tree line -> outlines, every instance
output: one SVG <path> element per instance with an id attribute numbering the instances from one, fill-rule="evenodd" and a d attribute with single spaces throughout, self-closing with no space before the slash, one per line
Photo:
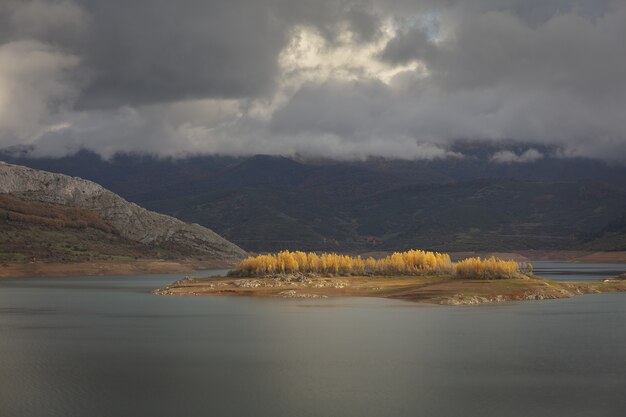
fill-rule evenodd
<path id="1" fill-rule="evenodd" d="M 437 274 L 454 274 L 461 278 L 472 279 L 495 279 L 512 278 L 521 273 L 523 268 L 518 262 L 499 259 L 494 257 L 483 259 L 479 257 L 465 259 L 454 264 L 448 254 L 442 253 L 418 250 L 410 250 L 403 252 L 395 252 L 385 257 L 377 259 L 370 257 L 352 256 L 333 253 L 324 253 L 318 254 L 314 252 L 290 251 L 285 250 L 276 253 L 264 254 L 249 257 L 242 261 L 230 272 L 230 276 L 253 277 L 259 277 L 277 274 L 296 273 L 339 276 L 376 275 L 414 275 Z M 526 272 L 533 272 L 529 263 Z"/>
<path id="2" fill-rule="evenodd" d="M 411 250 L 404 252 L 396 252 L 386 257 L 378 259 L 371 257 L 364 259 L 360 256 L 352 256 L 333 253 L 326 253 L 318 254 L 313 252 L 291 251 L 286 250 L 272 254 L 265 254 L 249 257 L 238 264 L 231 274 L 237 276 L 260 276 L 285 273 L 308 273 L 342 275 L 360 275 L 364 274 L 385 275 L 393 274 L 400 275 L 416 275 L 430 273 L 447 273 L 452 272 L 453 268 L 449 255 L 440 253 L 417 250 Z"/>
<path id="3" fill-rule="evenodd" d="M 493 257 L 482 259 L 479 256 L 462 260 L 456 263 L 454 267 L 456 273 L 459 277 L 473 279 L 495 279 L 512 278 L 521 272 L 521 266 L 518 262 L 510 260 L 504 260 Z M 532 266 L 526 270 L 532 273 Z"/>

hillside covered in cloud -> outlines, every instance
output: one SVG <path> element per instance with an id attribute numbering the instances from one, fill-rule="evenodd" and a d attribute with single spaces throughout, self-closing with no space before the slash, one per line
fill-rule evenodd
<path id="1" fill-rule="evenodd" d="M 179 1 L 7 0 L 0 3 L 0 148 L 28 145 L 33 156 L 63 156 L 86 148 L 108 158 L 118 152 L 136 152 L 167 156 L 203 154 L 240 155 L 266 154 L 356 160 L 372 156 L 405 159 L 458 159 L 467 156 L 454 147 L 457 142 L 495 143 L 518 148 L 491 154 L 492 161 L 504 163 L 531 163 L 543 158 L 587 157 L 622 162 L 626 153 L 626 3 L 618 0 L 548 0 L 536 3 L 523 0 L 432 1 L 378 0 L 183 0 Z"/>

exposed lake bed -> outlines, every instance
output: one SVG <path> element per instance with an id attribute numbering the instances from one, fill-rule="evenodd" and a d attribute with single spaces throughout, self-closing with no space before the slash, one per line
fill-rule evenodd
<path id="1" fill-rule="evenodd" d="M 203 278 L 184 278 L 155 291 L 156 295 L 234 296 L 298 298 L 359 297 L 393 298 L 433 304 L 452 305 L 471 305 L 495 302 L 537 300 L 568 298 L 580 295 L 626 291 L 626 279 L 609 279 L 593 282 L 580 281 L 568 282 L 561 282 L 545 279 L 527 277 L 523 278 L 486 280 L 475 280 L 461 279 L 448 275 L 404 276 L 367 276 L 313 277 L 302 275 L 278 275 L 273 277 L 251 278 L 213 277 Z"/>

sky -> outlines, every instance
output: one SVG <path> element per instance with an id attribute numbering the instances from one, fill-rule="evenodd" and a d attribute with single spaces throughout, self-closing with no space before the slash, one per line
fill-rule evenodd
<path id="1" fill-rule="evenodd" d="M 121 151 L 180 157 L 198 154 L 248 155 L 255 154 L 297 155 L 361 160 L 372 156 L 405 159 L 463 158 L 452 146 L 458 141 L 492 142 L 503 148 L 490 158 L 497 163 L 529 163 L 545 157 L 586 157 L 622 163 L 626 161 L 626 1 L 615 0 L 169 0 L 0 0 L 0 148 L 31 146 L 33 155 L 62 156 L 87 148 L 107 158 Z"/>

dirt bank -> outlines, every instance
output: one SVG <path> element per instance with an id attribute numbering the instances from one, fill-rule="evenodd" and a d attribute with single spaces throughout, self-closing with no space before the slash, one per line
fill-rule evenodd
<path id="1" fill-rule="evenodd" d="M 10 263 L 0 264 L 0 278 L 29 277 L 81 276 L 154 274 L 167 273 L 191 273 L 200 269 L 221 268 L 228 268 L 233 265 L 214 261 L 186 260 L 173 261 L 167 260 L 145 259 L 125 262 L 108 262 L 58 263 L 37 262 L 25 263 Z"/>
<path id="2" fill-rule="evenodd" d="M 459 305 L 509 301 L 567 298 L 583 294 L 626 291 L 626 281 L 594 282 L 558 282 L 537 278 L 524 278 L 493 280 L 463 280 L 448 276 L 397 277 L 294 277 L 242 278 L 219 277 L 184 279 L 154 292 L 159 295 L 193 295 L 278 297 L 289 298 L 319 298 L 360 296 L 403 299 L 434 304 Z"/>

